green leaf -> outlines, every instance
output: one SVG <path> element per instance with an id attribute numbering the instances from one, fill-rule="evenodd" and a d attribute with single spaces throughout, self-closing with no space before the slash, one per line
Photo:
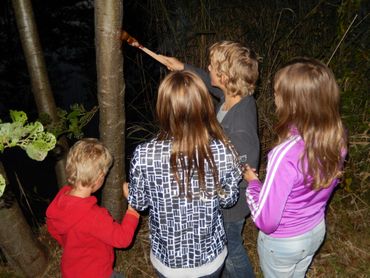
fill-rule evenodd
<path id="1" fill-rule="evenodd" d="M 18 122 L 22 124 L 23 126 L 27 121 L 27 116 L 25 112 L 21 111 L 10 110 L 10 116 L 13 122 Z"/>
<path id="2" fill-rule="evenodd" d="M 6 183 L 4 178 L 0 173 L 0 197 L 2 196 L 5 190 Z"/>
<path id="3" fill-rule="evenodd" d="M 36 139 L 32 141 L 28 144 L 22 147 L 26 152 L 29 157 L 35 160 L 40 161 L 44 160 L 48 152 L 49 151 L 54 148 L 56 143 L 56 139 L 54 135 L 50 133 L 38 133 Z"/>
<path id="4" fill-rule="evenodd" d="M 12 123 L 0 123 L 0 149 L 1 153 L 6 148 L 18 146 L 25 150 L 28 156 L 32 159 L 40 161 L 44 159 L 49 151 L 55 147 L 56 141 L 56 137 L 51 133 L 44 131 L 44 127 L 40 122 L 36 121 L 32 123 L 27 123 L 27 115 L 22 111 L 10 111 Z"/>
<path id="5" fill-rule="evenodd" d="M 73 138 L 80 139 L 84 135 L 82 131 L 83 127 L 87 125 L 98 110 L 98 107 L 93 107 L 90 111 L 86 111 L 83 105 L 78 104 L 74 104 L 70 107 L 70 111 L 68 112 L 62 109 L 58 108 L 58 122 L 48 122 L 44 120 L 41 121 L 47 131 L 53 133 L 58 139 L 60 135 L 65 135 L 69 138 Z"/>

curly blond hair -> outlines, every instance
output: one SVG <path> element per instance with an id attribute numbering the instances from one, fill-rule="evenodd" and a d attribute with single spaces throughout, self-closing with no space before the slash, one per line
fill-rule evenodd
<path id="1" fill-rule="evenodd" d="M 233 96 L 239 95 L 242 97 L 254 94 L 255 85 L 259 77 L 258 66 L 258 55 L 250 49 L 237 42 L 227 41 L 222 41 L 214 44 L 209 48 L 209 56 L 210 64 L 215 70 L 218 77 L 225 76 L 227 80 L 225 86 L 227 93 Z"/>
<path id="2" fill-rule="evenodd" d="M 87 187 L 93 184 L 99 177 L 102 173 L 106 175 L 113 162 L 112 156 L 106 147 L 100 142 L 94 138 L 84 138 L 75 143 L 70 150 L 67 156 L 66 167 L 67 181 L 73 186 L 79 183 L 83 186 Z"/>

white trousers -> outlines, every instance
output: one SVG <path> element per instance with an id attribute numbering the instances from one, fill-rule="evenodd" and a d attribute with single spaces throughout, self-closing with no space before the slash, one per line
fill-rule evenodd
<path id="1" fill-rule="evenodd" d="M 288 238 L 274 238 L 267 235 L 260 231 L 258 238 L 258 252 L 261 268 L 265 278 L 300 278 L 305 277 L 305 275 L 314 255 L 321 245 L 324 239 L 326 231 L 325 219 L 316 226 L 316 227 L 302 235 Z"/>

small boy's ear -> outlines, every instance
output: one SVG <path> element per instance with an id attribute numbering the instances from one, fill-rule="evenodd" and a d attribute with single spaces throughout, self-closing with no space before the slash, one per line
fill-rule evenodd
<path id="1" fill-rule="evenodd" d="M 105 178 L 105 175 L 103 171 L 100 171 L 100 173 L 98 177 L 98 179 Z"/>
<path id="2" fill-rule="evenodd" d="M 96 177 L 95 184 L 98 184 L 104 182 L 105 176 L 105 174 L 101 171 L 97 178 Z"/>

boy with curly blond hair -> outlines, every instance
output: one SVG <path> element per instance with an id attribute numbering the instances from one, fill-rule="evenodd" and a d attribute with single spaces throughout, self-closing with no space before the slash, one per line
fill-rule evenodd
<path id="1" fill-rule="evenodd" d="M 253 95 L 256 83 L 259 75 L 258 70 L 258 56 L 253 50 L 237 42 L 229 41 L 223 41 L 213 44 L 209 49 L 209 73 L 203 70 L 181 62 L 175 58 L 163 56 L 164 63 L 169 70 L 191 70 L 197 73 L 204 81 L 209 91 L 217 100 L 216 110 L 218 119 L 226 134 L 237 151 L 240 157 L 241 163 L 246 163 L 253 168 L 258 168 L 260 149 L 260 145 L 258 136 L 257 113 L 256 103 Z M 247 183 L 243 181 L 239 184 L 240 188 L 240 194 L 238 202 L 232 207 L 228 209 L 223 209 L 224 224 L 228 242 L 228 249 L 229 253 L 225 262 L 225 267 L 223 273 L 223 277 L 254 277 L 254 272 L 243 244 L 243 238 L 242 233 L 246 217 L 251 213 L 246 202 L 245 194 Z"/>

